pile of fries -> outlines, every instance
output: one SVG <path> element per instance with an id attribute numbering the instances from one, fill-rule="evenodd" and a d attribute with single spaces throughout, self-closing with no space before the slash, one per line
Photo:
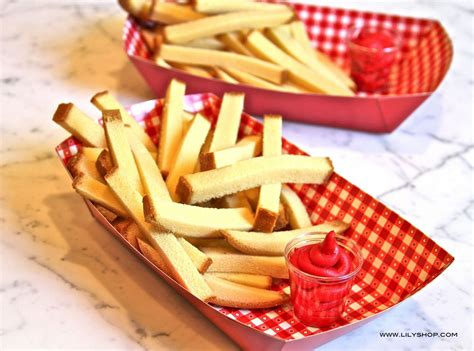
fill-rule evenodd
<path id="1" fill-rule="evenodd" d="M 248 0 L 195 0 L 192 5 L 146 0 L 119 0 L 122 7 L 132 15 L 148 23 L 155 23 L 154 29 L 142 29 L 141 33 L 157 64 L 164 67 L 180 69 L 191 74 L 207 78 L 216 78 L 232 84 L 243 84 L 273 90 L 296 93 L 314 93 L 347 96 L 354 95 L 355 84 L 343 70 L 331 61 L 329 57 L 312 47 L 304 23 L 297 19 L 292 9 L 284 4 L 261 3 Z"/>
<path id="2" fill-rule="evenodd" d="M 67 165 L 73 177 L 73 187 L 81 195 L 92 202 L 107 220 L 138 250 L 164 272 L 203 301 L 234 308 L 268 308 L 285 303 L 288 299 L 287 294 L 271 290 L 273 279 L 288 279 L 284 253 L 285 244 L 299 234 L 307 232 L 327 233 L 330 229 L 340 233 L 348 228 L 348 224 L 338 221 L 313 226 L 301 198 L 285 183 L 304 183 L 321 184 L 327 181 L 333 171 L 331 159 L 297 155 L 282 155 L 281 116 L 265 115 L 263 135 L 246 136 L 238 140 L 238 133 L 244 102 L 244 94 L 231 92 L 224 94 L 216 125 L 212 128 L 210 121 L 200 113 L 192 114 L 183 110 L 186 85 L 178 80 L 172 80 L 167 90 L 160 125 L 159 145 L 155 145 L 143 129 L 117 100 L 108 92 L 97 93 L 92 99 L 92 103 L 101 110 L 103 127 L 87 116 L 72 103 L 60 104 L 52 119 L 82 142 L 82 147 Z"/>

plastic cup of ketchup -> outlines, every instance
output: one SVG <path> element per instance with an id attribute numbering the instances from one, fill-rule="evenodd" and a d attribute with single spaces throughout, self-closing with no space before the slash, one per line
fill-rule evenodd
<path id="1" fill-rule="evenodd" d="M 387 93 L 389 88 L 389 78 L 392 68 L 397 61 L 400 55 L 400 46 L 401 42 L 400 37 L 397 32 L 391 30 L 372 27 L 354 27 L 348 30 L 347 44 L 351 63 L 351 75 L 357 85 L 359 91 L 370 93 Z"/>
<path id="2" fill-rule="evenodd" d="M 296 319 L 308 326 L 315 327 L 325 327 L 329 326 L 341 318 L 346 306 L 347 297 L 352 287 L 354 279 L 361 268 L 363 259 L 360 249 L 354 241 L 343 236 L 331 232 L 327 234 L 306 233 L 297 237 L 288 243 L 285 249 L 285 257 L 289 272 L 292 305 Z"/>

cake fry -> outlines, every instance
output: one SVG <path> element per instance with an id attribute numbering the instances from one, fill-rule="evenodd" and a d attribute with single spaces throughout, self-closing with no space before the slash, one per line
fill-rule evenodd
<path id="1" fill-rule="evenodd" d="M 254 224 L 255 231 L 272 232 L 274 228 L 279 215 L 281 183 L 274 183 L 270 184 L 265 184 L 260 187 L 259 197 Z M 277 156 L 281 156 L 282 144 L 281 140 L 282 120 L 281 116 L 273 115 L 264 115 L 264 124 L 262 154 L 267 157 Z"/>
<path id="2" fill-rule="evenodd" d="M 224 1 L 220 0 L 194 0 L 194 7 L 199 13 L 214 14 L 244 11 L 276 11 L 278 10 L 283 11 L 288 10 L 287 5 L 283 4 L 277 4 L 256 2 L 251 0 L 228 0 Z"/>
<path id="3" fill-rule="evenodd" d="M 122 119 L 124 123 L 130 126 L 139 138 L 144 144 L 150 152 L 155 152 L 157 151 L 156 147 L 151 139 L 142 127 L 128 112 L 118 101 L 114 96 L 107 91 L 103 91 L 98 93 L 92 97 L 91 101 L 98 109 L 102 111 L 107 110 L 113 110 L 117 109 L 120 110 L 120 114 Z"/>
<path id="4" fill-rule="evenodd" d="M 106 147 L 106 141 L 103 128 L 88 117 L 72 103 L 61 103 L 58 107 L 53 117 L 53 121 L 69 132 L 86 146 L 97 147 Z"/>
<path id="5" fill-rule="evenodd" d="M 165 175 L 167 175 L 174 161 L 183 133 L 183 120 L 182 116 L 184 95 L 185 95 L 186 84 L 176 79 L 172 79 L 167 89 L 162 115 L 159 146 L 158 157 L 158 165 L 161 171 Z"/>
<path id="6" fill-rule="evenodd" d="M 341 233 L 348 229 L 349 224 L 341 221 L 333 221 L 314 226 L 286 231 L 275 232 L 271 234 L 254 232 L 232 231 L 221 231 L 221 233 L 234 248 L 244 253 L 254 255 L 280 256 L 284 254 L 284 250 L 287 243 L 297 236 L 304 233 L 317 233 L 326 234 L 333 230 L 337 233 Z"/>
<path id="7" fill-rule="evenodd" d="M 285 69 L 277 65 L 257 58 L 241 55 L 236 53 L 188 47 L 175 45 L 163 44 L 160 48 L 158 55 L 165 60 L 173 65 L 177 64 L 211 66 L 218 66 L 222 68 L 235 68 L 268 80 L 275 83 L 283 83 L 287 77 L 287 73 Z"/>
<path id="8" fill-rule="evenodd" d="M 206 138 L 211 126 L 209 121 L 205 117 L 198 113 L 196 114 L 179 147 L 174 164 L 170 170 L 166 182 L 169 192 L 175 201 L 179 200 L 175 191 L 180 176 L 192 173 L 196 166 L 201 148 Z"/>
<path id="9" fill-rule="evenodd" d="M 259 136 L 253 135 L 242 138 L 235 146 L 224 149 L 218 151 L 201 154 L 200 159 L 200 167 L 201 171 L 209 170 L 224 167 L 232 164 L 238 161 L 245 160 L 260 155 L 261 151 L 261 137 Z"/>
<path id="10" fill-rule="evenodd" d="M 288 70 L 290 82 L 291 81 L 313 92 L 321 93 L 344 96 L 352 96 L 355 94 L 348 88 L 341 84 L 337 84 L 330 80 L 323 74 L 312 70 L 299 62 L 279 48 L 268 39 L 264 35 L 258 31 L 253 31 L 246 39 L 246 46 L 258 57 L 279 65 Z"/>
<path id="11" fill-rule="evenodd" d="M 230 166 L 198 173 L 191 174 L 181 177 L 177 187 L 177 191 L 183 201 L 189 204 L 203 202 L 214 198 L 218 198 L 241 191 L 253 188 L 258 187 L 264 184 L 281 183 L 300 183 L 323 184 L 328 180 L 333 171 L 333 166 L 329 158 L 314 157 L 298 155 L 284 155 L 272 157 L 263 157 L 263 156 L 237 162 Z"/>
<path id="12" fill-rule="evenodd" d="M 104 110 L 102 118 L 104 123 L 104 127 L 107 140 L 108 148 L 112 157 L 114 165 L 119 168 L 122 173 L 127 176 L 128 181 L 133 189 L 143 194 L 144 190 L 140 178 L 128 140 L 123 122 L 122 121 L 120 110 Z"/>
<path id="13" fill-rule="evenodd" d="M 245 11 L 218 15 L 203 18 L 183 23 L 172 25 L 165 27 L 164 32 L 165 38 L 169 43 L 180 44 L 188 42 L 199 38 L 208 37 L 223 33 L 247 29 L 270 27 L 289 22 L 294 16 L 293 12 L 288 7 L 282 10 L 265 12 L 266 11 Z"/>
<path id="14" fill-rule="evenodd" d="M 242 93 L 234 93 L 230 92 L 224 94 L 221 105 L 217 121 L 209 148 L 208 152 L 218 151 L 235 145 L 237 140 L 241 117 L 243 111 L 244 99 L 245 95 Z"/>
<path id="15" fill-rule="evenodd" d="M 206 274 L 205 277 L 206 281 L 209 285 L 216 297 L 211 298 L 209 302 L 224 306 L 234 308 L 254 309 L 265 308 L 269 308 L 281 305 L 289 301 L 289 296 L 281 292 L 263 289 L 240 284 L 211 275 Z"/>

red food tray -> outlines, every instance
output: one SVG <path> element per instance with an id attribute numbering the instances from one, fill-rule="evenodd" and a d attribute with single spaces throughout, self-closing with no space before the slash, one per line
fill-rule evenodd
<path id="1" fill-rule="evenodd" d="M 392 132 L 422 103 L 435 91 L 448 71 L 453 55 L 453 49 L 450 39 L 441 24 L 434 20 L 309 5 L 294 3 L 290 3 L 298 16 L 306 25 L 308 33 L 314 46 L 331 57 L 331 58 L 348 71 L 349 61 L 345 40 L 348 28 L 354 25 L 367 25 L 393 29 L 401 33 L 402 41 L 402 58 L 391 77 L 391 88 L 387 95 L 359 95 L 352 97 L 343 97 L 314 94 L 300 94 L 274 91 L 241 84 L 237 85 L 224 82 L 220 80 L 198 77 L 179 70 L 160 67 L 154 63 L 139 30 L 139 24 L 132 18 L 128 18 L 123 29 L 124 48 L 130 59 L 158 97 L 163 96 L 170 80 L 177 77 L 186 83 L 188 93 L 198 93 L 206 91 L 221 95 L 227 91 L 242 91 L 246 93 L 245 109 L 251 114 L 260 115 L 267 113 L 281 114 L 286 119 L 321 125 L 380 133 Z"/>
<path id="2" fill-rule="evenodd" d="M 335 172 L 326 185 L 291 185 L 303 201 L 314 224 L 339 219 L 352 224 L 345 235 L 353 239 L 362 249 L 364 263 L 352 289 L 345 314 L 341 321 L 327 328 L 309 328 L 298 322 L 293 316 L 291 304 L 264 310 L 242 310 L 209 305 L 199 300 L 157 268 L 132 246 L 105 220 L 92 203 L 86 201 L 94 217 L 192 304 L 244 349 L 263 350 L 308 350 L 327 342 L 360 326 L 403 301 L 422 289 L 448 267 L 455 258 L 403 218 Z M 159 137 L 159 127 L 163 100 L 153 100 L 131 106 L 130 112 L 143 126 L 156 143 Z M 185 100 L 185 109 L 191 112 L 200 111 L 213 122 L 217 117 L 221 99 L 212 94 L 188 95 Z M 59 156 L 65 164 L 81 147 L 80 143 L 71 136 L 55 148 Z M 244 112 L 241 123 L 239 137 L 262 133 L 262 124 Z M 283 138 L 284 154 L 307 154 Z M 281 281 L 272 288 L 289 292 L 288 281 Z"/>

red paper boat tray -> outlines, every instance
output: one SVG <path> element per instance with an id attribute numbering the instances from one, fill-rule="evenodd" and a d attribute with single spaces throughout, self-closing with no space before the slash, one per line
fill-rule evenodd
<path id="1" fill-rule="evenodd" d="M 187 83 L 188 93 L 198 93 L 206 91 L 221 95 L 227 91 L 242 91 L 246 93 L 245 107 L 247 112 L 254 115 L 261 115 L 265 113 L 279 113 L 286 119 L 321 125 L 380 133 L 390 132 L 396 129 L 420 104 L 424 102 L 439 85 L 449 69 L 453 54 L 452 44 L 446 32 L 438 21 L 432 20 L 350 10 L 291 3 L 298 17 L 306 24 L 308 33 L 314 46 L 331 57 L 336 62 L 347 70 L 349 65 L 349 60 L 345 40 L 348 28 L 355 25 L 359 26 L 364 25 L 393 29 L 401 33 L 402 41 L 402 57 L 398 66 L 391 76 L 392 85 L 388 95 L 359 95 L 352 97 L 343 97 L 314 94 L 303 94 L 273 91 L 241 84 L 237 85 L 214 79 L 198 77 L 176 69 L 160 67 L 153 62 L 152 55 L 141 36 L 139 24 L 131 17 L 126 21 L 123 32 L 124 48 L 130 59 L 145 79 L 157 97 L 163 96 L 170 80 L 175 77 Z"/>
<path id="2" fill-rule="evenodd" d="M 353 239 L 362 248 L 364 263 L 349 297 L 347 308 L 342 320 L 328 328 L 323 329 L 306 327 L 293 318 L 291 303 L 274 309 L 256 310 L 230 309 L 204 303 L 195 297 L 156 267 L 124 239 L 120 234 L 99 212 L 92 203 L 86 201 L 94 217 L 105 227 L 200 311 L 244 349 L 255 350 L 310 350 L 360 326 L 403 301 L 422 289 L 448 267 L 455 258 L 403 218 L 335 172 L 326 185 L 292 185 L 305 204 L 313 222 L 318 223 L 337 219 L 352 223 L 345 235 Z M 131 106 L 130 112 L 143 126 L 156 143 L 158 139 L 162 102 L 153 100 Z M 221 100 L 213 94 L 188 95 L 185 100 L 185 110 L 192 112 L 200 111 L 213 122 L 217 117 Z M 81 148 L 81 144 L 71 136 L 55 148 L 64 165 Z M 244 112 L 242 119 L 239 137 L 262 133 L 262 124 Z M 283 140 L 284 153 L 295 154 L 307 154 L 286 140 Z M 281 281 L 272 288 L 290 291 L 287 281 Z"/>

